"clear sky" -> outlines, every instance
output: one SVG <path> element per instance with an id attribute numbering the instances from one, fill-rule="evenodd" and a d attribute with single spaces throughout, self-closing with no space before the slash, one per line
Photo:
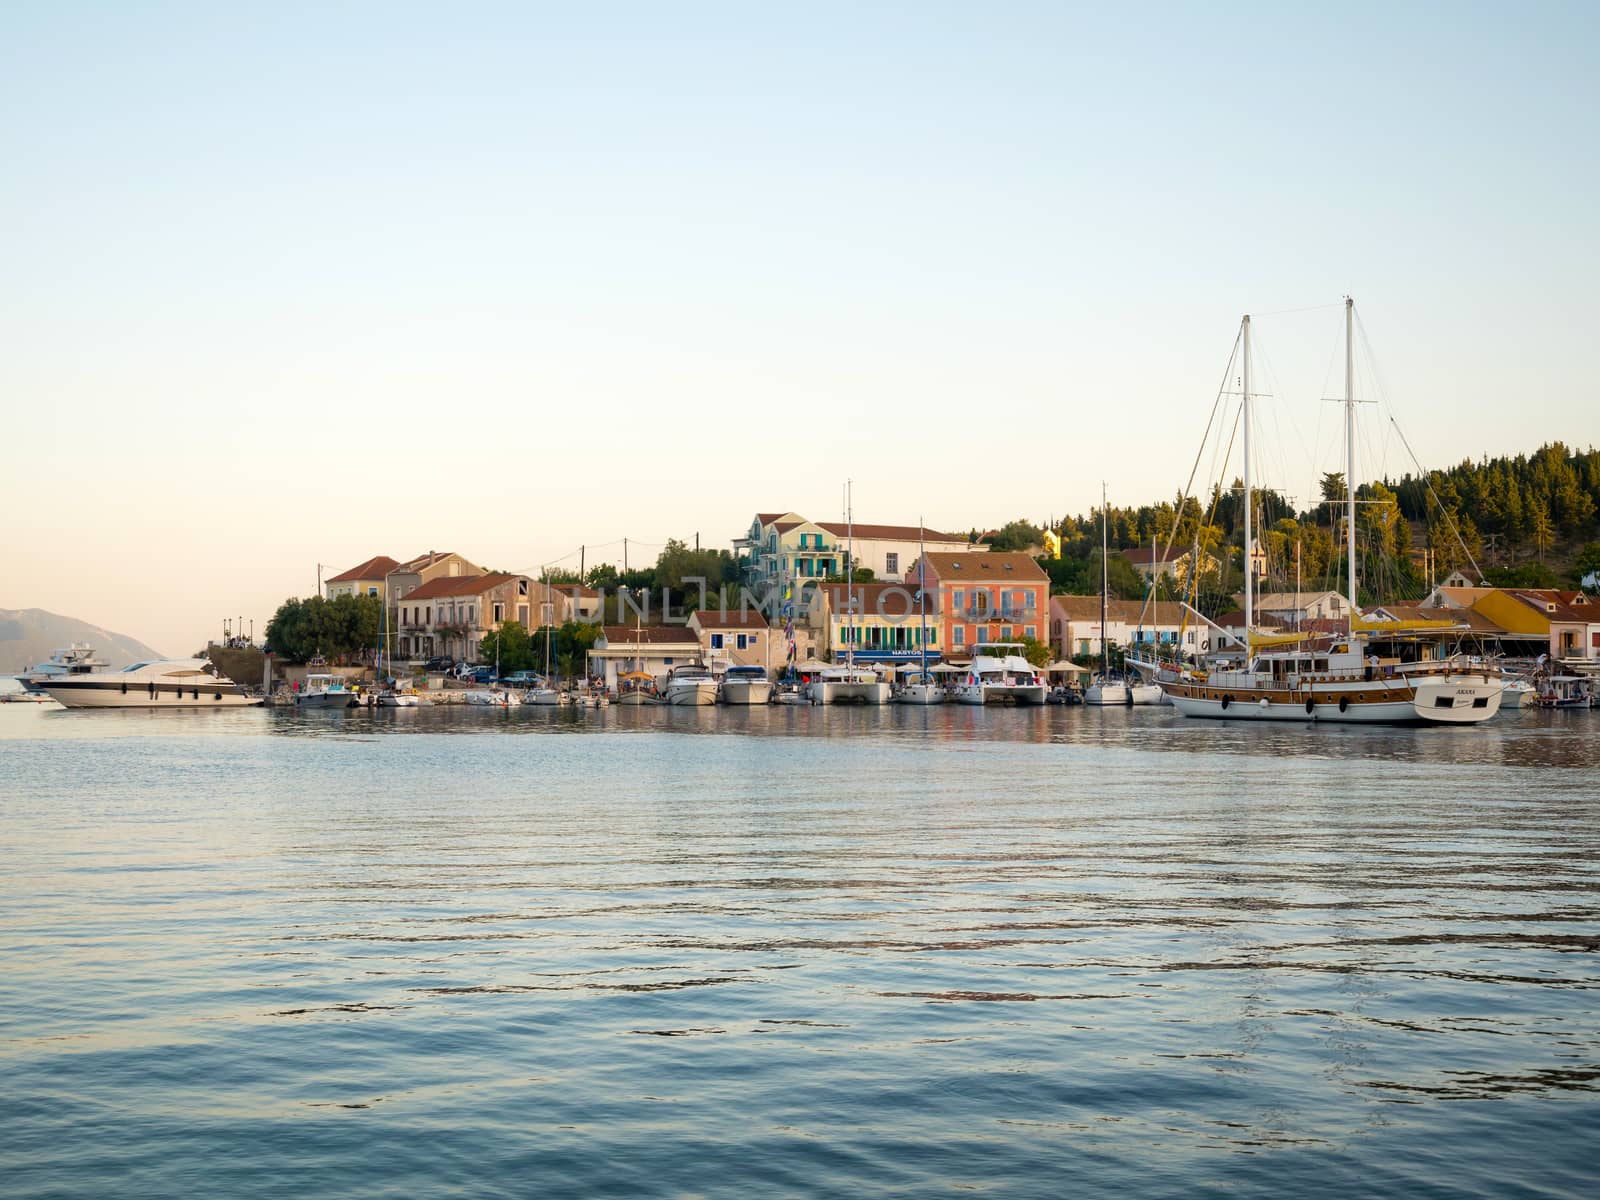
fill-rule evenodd
<path id="1" fill-rule="evenodd" d="M 5 5 L 0 11 L 0 390 L 9 470 L 0 474 L 0 607 L 49 607 L 187 654 L 229 614 L 264 621 L 282 597 L 313 590 L 316 566 L 451 548 L 495 568 L 522 569 L 629 536 L 645 555 L 674 534 L 725 546 L 759 509 L 836 514 L 843 479 L 853 476 L 858 517 L 961 529 L 1090 509 L 1106 478 L 1114 501 L 1138 503 L 1182 486 L 1241 316 L 1358 300 L 1387 394 L 1427 463 L 1600 438 L 1595 369 L 1600 6 L 913 4 Z M 1341 319 L 1332 307 L 1259 319 L 1288 492 L 1336 461 L 1330 366 Z"/>

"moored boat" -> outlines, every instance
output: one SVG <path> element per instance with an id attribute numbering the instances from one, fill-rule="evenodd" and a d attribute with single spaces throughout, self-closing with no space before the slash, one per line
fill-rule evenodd
<path id="1" fill-rule="evenodd" d="M 807 687 L 807 696 L 813 704 L 824 705 L 843 703 L 864 703 L 870 705 L 883 705 L 890 699 L 890 685 L 880 679 L 875 671 L 844 664 L 825 667 Z"/>
<path id="2" fill-rule="evenodd" d="M 722 677 L 719 698 L 722 704 L 733 706 L 767 705 L 771 698 L 773 685 L 762 667 L 751 665 L 736 665 L 729 667 Z"/>
<path id="3" fill-rule="evenodd" d="M 1346 538 L 1347 630 L 1342 634 L 1291 632 L 1274 634 L 1258 629 L 1254 617 L 1255 570 L 1244 572 L 1242 637 L 1213 624 L 1215 634 L 1239 648 L 1226 665 L 1213 669 L 1168 665 L 1159 669 L 1156 681 L 1183 716 L 1241 720 L 1282 720 L 1381 723 L 1473 724 L 1488 720 L 1500 709 L 1505 686 L 1498 668 L 1450 648 L 1462 632 L 1451 622 L 1430 620 L 1376 621 L 1362 617 L 1358 604 L 1356 545 L 1353 536 Z M 1247 314 L 1240 324 L 1241 429 L 1243 440 L 1243 543 L 1247 563 L 1254 547 L 1252 462 L 1251 319 Z M 1345 340 L 1346 480 L 1356 481 L 1352 301 L 1345 299 Z M 1345 529 L 1356 531 L 1356 488 L 1345 487 Z"/>
<path id="4" fill-rule="evenodd" d="M 1022 643 L 981 643 L 974 647 L 972 660 L 965 674 L 959 677 L 949 693 L 955 702 L 971 705 L 1004 704 L 1033 706 L 1045 704 L 1048 689 L 1041 672 L 1024 656 Z"/>
<path id="5" fill-rule="evenodd" d="M 340 675 L 329 673 L 311 673 L 306 676 L 300 691 L 295 694 L 295 703 L 298 708 L 347 708 L 357 703 L 357 698 L 354 690 L 346 686 L 344 679 Z"/>
<path id="6" fill-rule="evenodd" d="M 43 684 L 50 696 L 67 708 L 215 708 L 257 705 L 262 702 L 222 675 L 208 659 L 199 658 L 139 662 L 119 671 L 93 672 L 56 676 Z"/>
<path id="7" fill-rule="evenodd" d="M 666 704 L 673 706 L 710 706 L 717 702 L 717 681 L 711 672 L 702 664 L 685 664 L 674 669 L 669 677 L 665 690 Z"/>
<path id="8" fill-rule="evenodd" d="M 104 671 L 108 669 L 108 663 L 95 657 L 93 649 L 88 643 L 73 643 L 70 647 L 55 650 L 50 658 L 19 674 L 16 678 L 23 691 L 42 697 L 45 693 L 44 683 L 54 679 Z"/>

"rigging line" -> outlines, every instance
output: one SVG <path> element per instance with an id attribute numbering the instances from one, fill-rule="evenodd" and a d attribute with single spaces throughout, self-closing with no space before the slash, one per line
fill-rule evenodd
<path id="1" fill-rule="evenodd" d="M 1423 469 L 1399 422 L 1394 403 L 1389 398 L 1359 309 L 1355 315 L 1355 321 L 1373 380 L 1374 386 L 1389 412 L 1389 420 L 1411 460 L 1430 497 L 1444 517 L 1457 544 L 1472 566 L 1477 578 L 1484 579 L 1483 573 L 1469 549 L 1453 517 L 1443 504 L 1433 487 L 1431 474 Z"/>
<path id="2" fill-rule="evenodd" d="M 1282 422 L 1287 421 L 1294 432 L 1301 452 L 1309 455 L 1309 451 L 1299 425 L 1293 418 L 1293 409 L 1281 400 L 1277 404 L 1270 406 L 1275 428 L 1280 434 L 1278 441 L 1278 464 L 1281 472 L 1280 479 L 1291 479 L 1286 452 L 1282 448 L 1287 442 L 1281 438 Z M 1287 393 L 1283 380 L 1278 375 L 1272 361 L 1266 352 L 1264 342 L 1257 334 L 1256 345 L 1261 346 L 1262 358 L 1271 379 L 1274 397 L 1286 397 Z"/>
<path id="3" fill-rule="evenodd" d="M 1243 337 L 1243 327 L 1241 323 L 1211 410 L 1189 477 L 1177 506 L 1177 516 L 1181 516 L 1190 494 L 1220 409 L 1221 410 Z M 1167 562 L 1178 528 L 1178 521 L 1176 518 L 1162 553 L 1161 562 Z M 1191 562 L 1190 574 L 1192 579 L 1198 579 L 1198 564 Z M 1156 564 L 1151 563 L 1152 575 L 1156 570 Z M 1230 437 L 1229 450 L 1231 455 L 1232 438 Z"/>
<path id="4" fill-rule="evenodd" d="M 1335 303 L 1322 304 L 1293 308 L 1280 309 L 1251 315 L 1258 317 L 1273 317 L 1281 315 L 1291 315 L 1309 312 L 1322 311 L 1330 309 L 1343 307 L 1343 299 Z"/>
<path id="5" fill-rule="evenodd" d="M 1431 475 L 1423 470 L 1404 432 L 1399 425 L 1396 417 L 1391 413 L 1389 419 L 1418 472 L 1429 494 L 1448 524 L 1459 546 L 1473 567 L 1475 574 L 1480 581 L 1484 578 L 1484 574 L 1468 548 L 1452 516 L 1439 499 L 1432 485 Z"/>

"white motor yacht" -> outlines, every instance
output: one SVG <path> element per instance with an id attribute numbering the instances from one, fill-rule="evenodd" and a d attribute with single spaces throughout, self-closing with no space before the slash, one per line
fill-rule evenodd
<path id="1" fill-rule="evenodd" d="M 773 686 L 764 669 L 758 666 L 735 666 L 729 667 L 722 677 L 720 696 L 721 703 L 732 706 L 767 705 L 771 698 Z"/>
<path id="2" fill-rule="evenodd" d="M 973 656 L 966 673 L 958 677 L 950 693 L 955 702 L 972 705 L 993 704 L 1042 705 L 1046 702 L 1047 685 L 1041 673 L 1024 656 L 1022 643 L 980 643 L 973 648 Z"/>
<path id="3" fill-rule="evenodd" d="M 666 703 L 673 706 L 710 706 L 717 702 L 717 682 L 715 676 L 703 664 L 685 664 L 674 669 L 669 677 L 665 691 Z"/>
<path id="4" fill-rule="evenodd" d="M 311 673 L 306 676 L 303 687 L 295 696 L 296 706 L 303 708 L 348 708 L 357 702 L 354 690 L 346 686 L 344 679 L 338 675 L 330 673 Z"/>
<path id="5" fill-rule="evenodd" d="M 67 708 L 215 708 L 257 705 L 262 703 L 219 672 L 209 660 L 197 658 L 140 662 L 119 671 L 93 672 L 56 676 L 43 685 L 50 696 Z"/>
<path id="6" fill-rule="evenodd" d="M 109 666 L 106 662 L 95 657 L 92 647 L 86 643 L 73 643 L 69 648 L 55 650 L 50 658 L 23 672 L 16 677 L 23 690 L 36 695 L 43 695 L 45 691 L 44 684 L 50 680 L 67 676 L 87 674 L 107 670 Z"/>

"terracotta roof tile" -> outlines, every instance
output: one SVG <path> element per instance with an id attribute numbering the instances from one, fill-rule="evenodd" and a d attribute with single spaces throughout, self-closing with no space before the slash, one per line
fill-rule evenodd
<path id="1" fill-rule="evenodd" d="M 636 627 L 624 625 L 605 625 L 602 630 L 603 636 L 608 645 L 624 647 L 636 644 L 647 645 L 693 646 L 698 650 L 699 643 L 695 633 L 685 626 L 671 626 L 649 625 Z"/>
<path id="2" fill-rule="evenodd" d="M 930 529 L 925 530 L 915 526 L 908 526 L 855 522 L 853 528 L 856 538 L 892 540 L 915 542 L 921 538 L 926 541 L 967 543 L 966 535 L 954 535 Z M 847 522 L 816 521 L 816 525 L 840 538 L 847 538 L 852 528 Z"/>
<path id="3" fill-rule="evenodd" d="M 929 551 L 925 556 L 932 571 L 944 582 L 973 581 L 1012 581 L 1022 583 L 1047 582 L 1048 576 L 1033 558 L 1021 552 L 970 551 L 954 552 Z"/>
<path id="4" fill-rule="evenodd" d="M 749 610 L 734 612 L 719 612 L 713 610 L 696 612 L 690 618 L 703 629 L 713 630 L 736 629 L 765 629 L 770 627 L 766 619 L 759 611 Z"/>
<path id="5" fill-rule="evenodd" d="M 479 595 L 495 587 L 520 577 L 502 573 L 447 577 L 441 577 L 424 583 L 404 597 L 407 602 L 445 597 Z"/>
<path id="6" fill-rule="evenodd" d="M 367 580 L 383 579 L 400 565 L 396 560 L 384 555 L 378 555 L 355 567 L 325 581 L 327 583 L 353 582 Z"/>

